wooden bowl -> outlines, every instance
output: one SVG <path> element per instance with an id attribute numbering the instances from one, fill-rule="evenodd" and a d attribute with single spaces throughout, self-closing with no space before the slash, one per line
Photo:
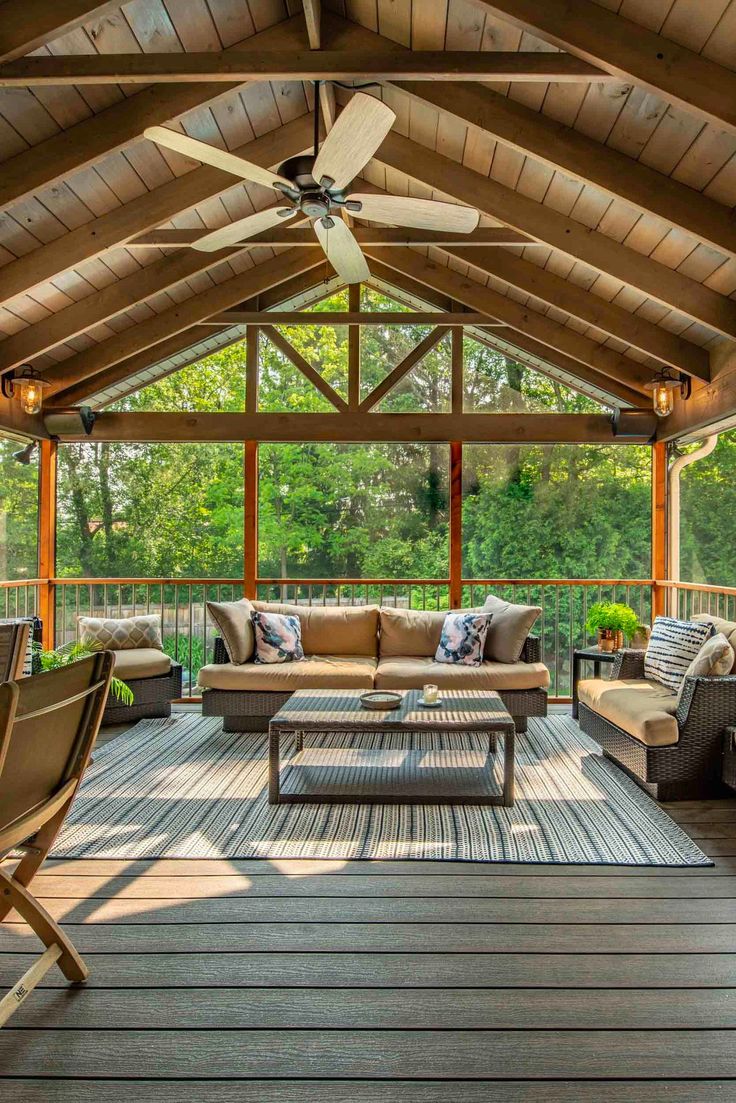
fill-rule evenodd
<path id="1" fill-rule="evenodd" d="M 401 694 L 389 691 L 369 691 L 361 695 L 360 699 L 362 707 L 370 710 L 381 711 L 396 709 L 401 706 L 402 699 Z"/>

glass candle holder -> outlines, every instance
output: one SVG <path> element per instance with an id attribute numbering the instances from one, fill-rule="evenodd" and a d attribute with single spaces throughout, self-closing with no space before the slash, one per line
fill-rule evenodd
<path id="1" fill-rule="evenodd" d="M 423 699 L 428 704 L 436 704 L 439 696 L 438 686 L 434 684 L 425 684 L 423 687 Z"/>

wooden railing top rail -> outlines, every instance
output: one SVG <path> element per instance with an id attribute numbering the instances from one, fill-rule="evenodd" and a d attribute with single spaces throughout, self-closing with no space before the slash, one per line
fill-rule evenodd
<path id="1" fill-rule="evenodd" d="M 626 586 L 650 586 L 655 584 L 653 579 L 581 579 L 559 578 L 528 578 L 512 579 L 506 578 L 476 579 L 462 578 L 462 585 L 555 585 L 596 586 L 603 585 Z"/>
<path id="2" fill-rule="evenodd" d="M 10 580 L 0 580 L 0 588 L 12 588 L 45 585 L 51 580 L 45 579 L 12 579 Z"/>
<path id="3" fill-rule="evenodd" d="M 718 595 L 736 596 L 736 587 L 732 587 L 709 584 L 704 584 L 685 582 L 670 580 L 656 580 L 656 586 L 672 590 L 682 590 L 720 594 Z"/>
<path id="4" fill-rule="evenodd" d="M 172 584 L 179 585 L 222 585 L 243 586 L 243 578 L 197 577 L 120 576 L 81 576 L 27 579 L 0 580 L 0 588 L 43 585 L 50 583 L 57 585 L 125 584 L 150 585 Z M 608 578 L 462 578 L 462 585 L 561 585 L 591 586 L 606 585 L 627 586 L 652 585 L 717 591 L 736 594 L 736 588 L 648 579 Z M 342 577 L 336 578 L 258 577 L 256 581 L 258 585 L 398 585 L 449 585 L 450 578 L 356 578 Z"/>
<path id="5" fill-rule="evenodd" d="M 94 584 L 109 585 L 123 584 L 128 585 L 160 585 L 164 584 L 187 585 L 215 585 L 244 586 L 243 578 L 214 578 L 162 577 L 108 577 L 59 577 L 48 580 L 55 585 L 90 585 Z"/>

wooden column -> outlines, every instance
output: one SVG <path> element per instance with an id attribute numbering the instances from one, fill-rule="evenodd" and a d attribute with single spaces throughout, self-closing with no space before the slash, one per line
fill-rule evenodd
<path id="1" fill-rule="evenodd" d="M 40 579 L 52 580 L 56 574 L 56 505 L 57 483 L 57 442 L 43 439 L 40 443 L 39 488 L 39 544 L 38 567 Z M 38 613 L 43 623 L 43 647 L 48 650 L 53 648 L 55 643 L 55 587 L 51 580 L 40 587 Z"/>
<path id="2" fill-rule="evenodd" d="M 351 410 L 357 410 L 360 402 L 360 388 L 361 326 L 352 324 L 348 329 L 348 405 Z M 361 284 L 349 284 L 348 293 L 349 299 L 348 312 L 360 312 Z"/>
<path id="3" fill-rule="evenodd" d="M 449 521 L 450 608 L 460 608 L 462 600 L 462 456 L 463 446 L 461 441 L 451 441 L 450 446 L 450 498 Z"/>
<path id="4" fill-rule="evenodd" d="M 463 413 L 464 393 L 464 370 L 463 347 L 464 330 L 462 326 L 453 326 L 451 340 L 451 407 L 453 415 Z"/>
<path id="5" fill-rule="evenodd" d="M 258 409 L 259 374 L 259 326 L 252 324 L 248 324 L 246 332 L 246 372 L 245 395 L 245 409 L 247 413 L 252 414 L 257 413 Z"/>
<path id="6" fill-rule="evenodd" d="M 655 580 L 652 601 L 652 616 L 663 615 L 667 612 L 667 590 L 656 585 L 656 581 L 668 578 L 667 535 L 667 446 L 665 442 L 657 442 L 652 447 L 652 521 L 651 560 L 652 576 Z"/>
<path id="7" fill-rule="evenodd" d="M 244 441 L 244 595 L 253 600 L 256 596 L 256 581 L 258 570 L 258 442 L 253 440 Z"/>

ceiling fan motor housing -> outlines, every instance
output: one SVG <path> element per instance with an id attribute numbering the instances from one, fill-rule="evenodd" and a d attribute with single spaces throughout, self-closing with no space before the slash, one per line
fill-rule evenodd
<path id="1" fill-rule="evenodd" d="M 294 194 L 290 196 L 297 204 L 302 212 L 310 218 L 322 218 L 329 214 L 331 209 L 345 205 L 346 196 L 352 186 L 352 181 L 341 188 L 323 187 L 314 178 L 312 174 L 315 159 L 313 155 L 304 154 L 288 159 L 278 169 L 279 174 L 294 182 Z"/>

